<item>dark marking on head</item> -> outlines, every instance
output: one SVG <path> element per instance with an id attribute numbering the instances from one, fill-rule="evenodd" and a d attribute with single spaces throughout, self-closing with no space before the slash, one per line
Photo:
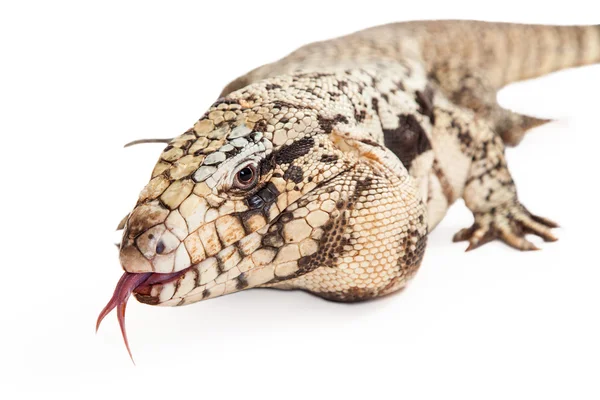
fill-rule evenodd
<path id="1" fill-rule="evenodd" d="M 336 163 L 339 157 L 335 154 L 323 154 L 320 161 L 323 163 L 327 163 L 328 164 L 332 163 Z"/>
<path id="2" fill-rule="evenodd" d="M 262 209 L 264 205 L 264 201 L 259 195 L 255 194 L 246 199 L 247 204 L 250 209 Z"/>
<path id="3" fill-rule="evenodd" d="M 399 116 L 399 126 L 395 129 L 383 129 L 385 145 L 398 157 L 408 170 L 415 158 L 426 151 L 431 149 L 431 145 L 427 136 L 420 124 L 414 116 L 409 114 Z"/>
<path id="4" fill-rule="evenodd" d="M 325 118 L 320 115 L 318 117 L 318 122 L 322 130 L 326 133 L 331 133 L 335 124 L 339 123 L 343 123 L 347 124 L 349 122 L 347 118 L 341 114 L 337 114 L 334 118 L 330 119 L 331 118 Z"/>
<path id="5" fill-rule="evenodd" d="M 265 186 L 252 195 L 245 200 L 250 210 L 259 210 L 263 214 L 265 218 L 268 218 L 268 212 L 270 208 L 276 201 L 280 193 L 276 187 L 272 182 L 268 182 Z M 246 222 L 252 215 L 249 211 L 242 214 L 242 220 L 244 223 L 244 227 L 247 228 L 245 220 Z"/>
<path id="6" fill-rule="evenodd" d="M 276 162 L 275 157 L 271 156 L 268 157 L 264 158 L 263 157 L 260 161 L 258 167 L 259 175 L 264 176 L 276 167 Z"/>
<path id="7" fill-rule="evenodd" d="M 281 109 L 285 108 L 292 109 L 302 109 L 306 107 L 304 107 L 298 106 L 291 103 L 279 100 L 276 100 L 270 103 L 275 108 Z"/>
<path id="8" fill-rule="evenodd" d="M 224 104 L 230 105 L 235 104 L 239 104 L 239 100 L 237 99 L 228 98 L 224 97 L 222 97 L 218 99 L 217 100 L 212 106 L 211 109 L 217 109 L 219 105 Z"/>
<path id="9" fill-rule="evenodd" d="M 240 290 L 244 289 L 248 287 L 248 283 L 244 273 L 243 273 L 237 277 L 236 289 L 239 290 Z"/>
<path id="10" fill-rule="evenodd" d="M 363 138 L 365 139 L 361 139 L 360 142 L 374 147 L 379 147 L 379 148 L 383 147 L 383 146 L 375 141 L 367 138 Z"/>
<path id="11" fill-rule="evenodd" d="M 272 232 L 270 232 L 264 236 L 261 243 L 262 243 L 263 247 L 265 246 L 270 247 L 279 248 L 284 245 L 284 241 L 281 235 L 279 230 Z"/>
<path id="12" fill-rule="evenodd" d="M 279 222 L 282 223 L 286 223 L 292 221 L 294 218 L 293 214 L 290 212 L 286 212 L 280 215 Z M 282 224 L 281 226 L 278 226 L 278 228 L 282 228 Z"/>
<path id="13" fill-rule="evenodd" d="M 217 266 L 219 274 L 225 272 L 224 267 L 225 263 L 233 257 L 237 255 L 237 256 L 241 258 L 242 254 L 241 255 L 242 252 L 236 247 L 238 246 L 233 246 L 233 252 L 229 253 L 228 252 L 229 256 L 224 258 L 223 253 L 217 253 L 215 256 L 217 260 Z"/>
<path id="14" fill-rule="evenodd" d="M 333 73 L 315 72 L 306 72 L 304 73 L 299 73 L 294 75 L 293 80 L 297 81 L 302 78 L 310 78 L 319 79 L 325 77 L 330 77 L 334 75 Z"/>
<path id="15" fill-rule="evenodd" d="M 267 122 L 264 120 L 259 120 L 259 121 L 255 123 L 253 130 L 253 131 L 258 132 L 265 132 L 267 129 Z"/>
<path id="16" fill-rule="evenodd" d="M 293 165 L 288 168 L 284 174 L 283 178 L 287 180 L 290 180 L 295 183 L 300 183 L 303 179 L 303 171 L 301 167 L 294 165 Z"/>
<path id="17" fill-rule="evenodd" d="M 357 122 L 359 123 L 364 121 L 366 118 L 366 111 L 364 110 L 359 111 L 361 112 L 355 112 L 354 116 L 356 121 Z"/>
<path id="18" fill-rule="evenodd" d="M 247 211 L 246 211 L 239 214 L 244 228 L 246 233 L 248 233 L 252 232 L 252 230 L 249 224 L 249 222 L 254 216 L 258 215 L 262 215 L 262 213 L 261 209 L 252 209 Z"/>
<path id="19" fill-rule="evenodd" d="M 268 182 L 266 186 L 258 192 L 258 195 L 264 200 L 266 204 L 272 203 L 276 200 L 278 195 L 280 194 L 278 190 L 275 185 L 271 182 Z"/>
<path id="20" fill-rule="evenodd" d="M 244 89 L 244 94 L 246 95 L 245 100 L 248 102 L 253 103 L 257 101 L 257 99 L 254 93 L 253 93 L 247 88 Z"/>
<path id="21" fill-rule="evenodd" d="M 305 137 L 287 146 L 283 146 L 272 154 L 275 160 L 276 164 L 289 164 L 298 158 L 303 156 L 307 154 L 314 146 L 314 139 L 311 137 Z"/>
<path id="22" fill-rule="evenodd" d="M 274 84 L 270 83 L 265 86 L 266 91 L 267 90 L 271 90 L 280 89 L 282 88 L 282 86 L 278 84 Z"/>

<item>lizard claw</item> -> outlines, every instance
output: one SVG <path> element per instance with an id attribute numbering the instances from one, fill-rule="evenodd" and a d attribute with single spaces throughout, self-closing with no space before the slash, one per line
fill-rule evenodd
<path id="1" fill-rule="evenodd" d="M 539 248 L 525 238 L 525 234 L 533 234 L 538 236 L 548 242 L 557 240 L 550 230 L 559 226 L 551 220 L 536 216 L 527 211 L 521 204 L 517 203 L 504 208 L 495 208 L 486 213 L 475 213 L 475 222 L 471 227 L 460 230 L 453 238 L 453 242 L 468 241 L 469 245 L 465 251 L 469 251 L 479 247 L 493 240 L 497 239 L 501 240 L 510 246 L 522 251 L 526 251 L 539 250 Z"/>

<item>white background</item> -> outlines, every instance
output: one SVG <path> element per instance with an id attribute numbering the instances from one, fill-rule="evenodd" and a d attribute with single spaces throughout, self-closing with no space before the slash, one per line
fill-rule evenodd
<path id="1" fill-rule="evenodd" d="M 267 2 L 252 0 L 154 4 L 150 2 L 2 1 L 0 8 L 0 157 L 1 181 L 0 398 L 119 398 L 220 399 L 239 398 L 364 399 L 591 399 L 600 397 L 600 264 L 598 260 L 598 183 L 600 66 L 573 70 L 513 86 L 500 93 L 501 104 L 538 116 L 558 118 L 558 122 L 534 130 L 519 147 L 507 153 L 522 201 L 534 212 L 560 222 L 559 242 L 542 245 L 542 251 L 521 254 L 497 242 L 465 255 L 465 244 L 451 244 L 452 233 L 471 224 L 471 215 L 460 202 L 432 234 L 422 268 L 406 291 L 377 301 L 351 305 L 331 303 L 301 292 L 253 290 L 181 308 L 155 308 L 132 302 L 128 308 L 128 329 L 137 367 L 132 365 L 123 346 L 114 313 L 94 335 L 95 318 L 110 296 L 121 272 L 114 244 L 116 223 L 128 212 L 148 177 L 163 145 L 146 145 L 124 150 L 121 145 L 136 138 L 176 136 L 194 124 L 230 80 L 256 66 L 277 59 L 301 45 L 385 22 L 415 19 L 456 18 L 563 24 L 600 23 L 593 1 L 541 2 L 375 1 L 332 3 L 304 0 Z"/>

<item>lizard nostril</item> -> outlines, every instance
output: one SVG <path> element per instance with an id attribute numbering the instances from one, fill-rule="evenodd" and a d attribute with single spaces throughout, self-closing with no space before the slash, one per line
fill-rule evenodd
<path id="1" fill-rule="evenodd" d="M 157 254 L 161 254 L 163 253 L 165 249 L 165 245 L 161 239 L 157 244 L 156 247 L 156 252 Z"/>

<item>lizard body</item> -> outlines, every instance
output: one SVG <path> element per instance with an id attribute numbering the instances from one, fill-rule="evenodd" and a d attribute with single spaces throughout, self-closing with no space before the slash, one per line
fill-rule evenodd
<path id="1" fill-rule="evenodd" d="M 307 45 L 276 62 L 254 70 L 228 84 L 218 100 L 190 130 L 172 140 L 162 154 L 135 208 L 126 220 L 119 258 L 126 273 L 101 317 L 117 305 L 122 316 L 126 299 L 132 290 L 140 302 L 162 305 L 182 305 L 254 287 L 306 290 L 334 301 L 359 301 L 387 294 L 403 288 L 422 262 L 428 233 L 439 223 L 453 202 L 462 197 L 476 219 L 472 226 L 457 233 L 455 240 L 469 240 L 469 250 L 497 238 L 522 251 L 536 248 L 524 236 L 529 232 L 552 242 L 554 222 L 531 214 L 519 201 L 504 156 L 505 145 L 516 145 L 527 130 L 546 121 L 504 110 L 496 102 L 496 91 L 506 84 L 564 68 L 600 62 L 600 26 L 562 27 L 488 23 L 469 21 L 419 21 L 377 27 L 332 40 Z"/>

